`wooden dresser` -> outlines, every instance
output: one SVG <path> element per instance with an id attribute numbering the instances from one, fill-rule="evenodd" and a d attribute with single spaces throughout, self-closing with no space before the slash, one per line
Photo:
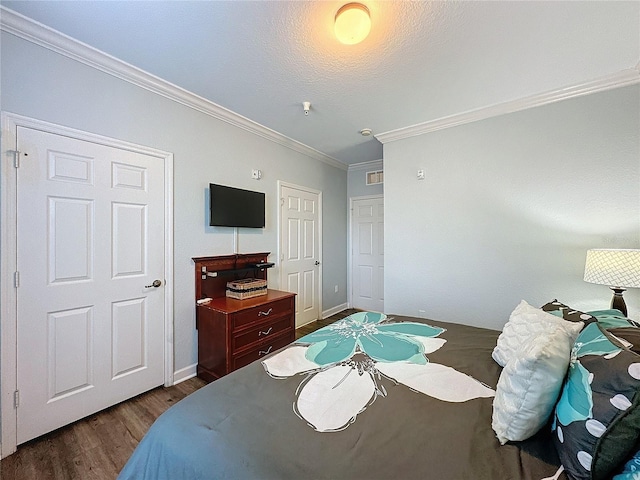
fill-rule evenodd
<path id="1" fill-rule="evenodd" d="M 198 257 L 193 259 L 196 265 L 196 300 L 204 298 L 213 298 L 210 302 L 196 306 L 196 326 L 198 330 L 198 357 L 197 376 L 207 381 L 212 381 L 254 361 L 294 341 L 295 337 L 295 294 L 271 289 L 267 290 L 267 295 L 241 300 L 225 297 L 226 282 L 246 278 L 261 278 L 266 280 L 266 269 L 254 265 L 266 262 L 269 253 L 257 253 L 210 257 Z"/>

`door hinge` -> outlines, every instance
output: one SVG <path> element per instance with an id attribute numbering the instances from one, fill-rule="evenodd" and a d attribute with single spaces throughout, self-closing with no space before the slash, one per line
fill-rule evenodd
<path id="1" fill-rule="evenodd" d="M 16 408 L 16 410 L 19 406 L 19 402 L 20 398 L 19 397 L 19 390 L 15 390 L 17 391 L 14 391 L 14 408 Z"/>
<path id="2" fill-rule="evenodd" d="M 15 271 L 14 274 L 14 287 L 17 288 L 20 286 L 20 275 L 19 271 Z"/>
<path id="3" fill-rule="evenodd" d="M 20 151 L 15 150 L 11 152 L 14 154 L 14 168 L 16 168 L 16 169 L 20 167 Z"/>
<path id="4" fill-rule="evenodd" d="M 282 198 L 280 199 L 281 205 L 282 206 L 286 205 L 285 204 L 285 200 L 286 199 Z"/>

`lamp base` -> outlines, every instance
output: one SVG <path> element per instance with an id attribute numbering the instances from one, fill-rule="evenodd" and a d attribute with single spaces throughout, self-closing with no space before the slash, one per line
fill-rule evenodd
<path id="1" fill-rule="evenodd" d="M 626 289 L 618 287 L 609 287 L 614 292 L 611 304 L 611 309 L 616 309 L 621 311 L 626 318 L 627 315 L 627 309 L 626 304 L 623 297 L 623 293 Z"/>

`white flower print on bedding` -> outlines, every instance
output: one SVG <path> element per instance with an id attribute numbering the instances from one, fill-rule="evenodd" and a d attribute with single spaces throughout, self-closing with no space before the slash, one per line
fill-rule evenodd
<path id="1" fill-rule="evenodd" d="M 354 422 L 358 414 L 362 412 L 380 396 L 386 396 L 386 391 L 379 381 L 383 376 L 397 383 L 402 384 L 417 392 L 448 402 L 463 402 L 477 398 L 494 397 L 495 391 L 475 379 L 448 366 L 430 363 L 426 355 L 439 349 L 446 343 L 445 339 L 436 338 L 444 329 L 414 322 L 384 323 L 386 315 L 369 312 L 359 312 L 302 338 L 285 350 L 262 361 L 267 374 L 275 378 L 285 378 L 300 374 L 307 375 L 296 391 L 295 412 L 317 431 L 326 432 L 342 430 Z"/>

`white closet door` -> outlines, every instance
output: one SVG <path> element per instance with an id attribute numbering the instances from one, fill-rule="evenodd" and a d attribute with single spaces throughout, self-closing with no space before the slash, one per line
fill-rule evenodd
<path id="1" fill-rule="evenodd" d="M 21 282 L 18 289 L 17 374 L 19 405 L 17 412 L 17 444 L 21 443 L 162 384 L 164 380 L 164 162 L 154 157 L 18 126 L 18 150 L 22 153 L 18 175 L 17 263 Z"/>
<path id="2" fill-rule="evenodd" d="M 281 285 L 284 290 L 296 293 L 296 327 L 312 322 L 320 318 L 320 254 L 319 241 L 320 197 L 318 193 L 282 185 L 280 193 L 281 199 Z"/>
<path id="3" fill-rule="evenodd" d="M 355 199 L 352 204 L 351 230 L 352 246 L 352 307 L 370 311 L 384 312 L 384 201 L 382 197 Z"/>

